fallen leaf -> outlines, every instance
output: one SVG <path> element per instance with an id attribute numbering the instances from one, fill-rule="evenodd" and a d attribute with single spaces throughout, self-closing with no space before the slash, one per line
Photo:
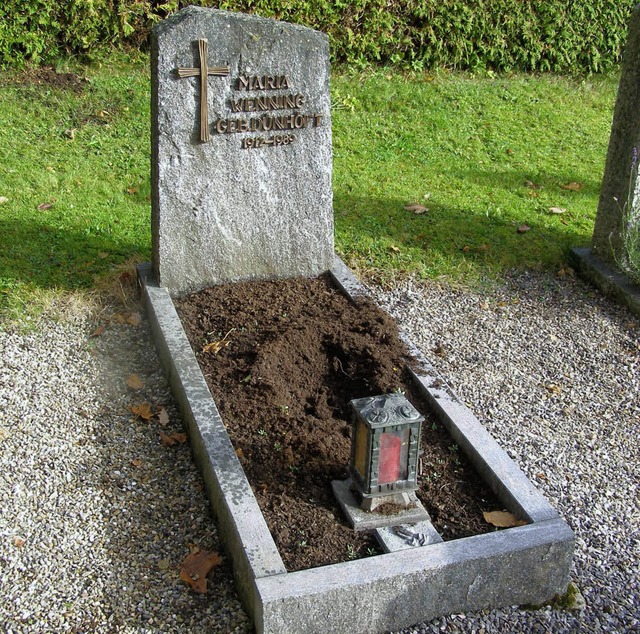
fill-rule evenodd
<path id="1" fill-rule="evenodd" d="M 116 313 L 111 316 L 111 320 L 115 321 L 120 324 L 125 324 L 127 319 L 128 313 L 122 314 L 124 313 Z"/>
<path id="2" fill-rule="evenodd" d="M 132 413 L 141 418 L 145 420 L 153 419 L 154 415 L 151 409 L 151 405 L 147 402 L 145 402 L 138 405 L 133 405 L 129 408 Z"/>
<path id="3" fill-rule="evenodd" d="M 494 526 L 502 528 L 512 527 L 525 525 L 526 522 L 517 518 L 516 516 L 509 512 L 503 511 L 494 511 L 492 512 L 483 512 L 483 516 L 486 521 Z"/>
<path id="4" fill-rule="evenodd" d="M 101 259 L 105 259 L 109 257 L 109 253 L 104 251 L 98 253 L 98 257 Z"/>
<path id="5" fill-rule="evenodd" d="M 557 274 L 560 277 L 564 277 L 568 275 L 570 277 L 574 277 L 575 273 L 574 269 L 568 266 L 565 266 L 560 269 Z"/>
<path id="6" fill-rule="evenodd" d="M 139 326 L 142 320 L 142 317 L 140 313 L 134 312 L 129 314 L 126 318 L 126 322 L 130 325 L 135 327 Z"/>
<path id="7" fill-rule="evenodd" d="M 166 434 L 162 431 L 160 431 L 160 436 L 162 444 L 167 447 L 176 445 L 177 444 L 184 444 L 187 440 L 187 434 L 175 432 L 170 435 Z"/>
<path id="8" fill-rule="evenodd" d="M 408 211 L 412 211 L 415 214 L 420 215 L 425 213 L 428 209 L 427 207 L 421 204 L 417 203 L 413 203 L 411 204 L 405 205 L 404 209 Z"/>
<path id="9" fill-rule="evenodd" d="M 517 233 L 522 234 L 527 232 L 530 231 L 531 228 L 528 226 L 524 224 L 521 225 L 517 227 Z"/>
<path id="10" fill-rule="evenodd" d="M 207 344 L 203 348 L 202 352 L 213 352 L 214 354 L 220 351 L 224 347 L 225 347 L 231 343 L 227 339 L 230 334 L 236 329 L 232 328 L 220 339 Z"/>
<path id="11" fill-rule="evenodd" d="M 165 571 L 169 569 L 171 565 L 170 559 L 166 558 L 161 560 L 159 560 L 157 565 L 159 569 Z"/>
<path id="12" fill-rule="evenodd" d="M 136 468 L 140 467 L 143 463 L 142 459 L 138 458 L 135 458 L 130 461 L 131 466 L 135 467 Z"/>
<path id="13" fill-rule="evenodd" d="M 468 253 L 471 249 L 471 247 L 467 245 L 465 245 L 462 250 L 464 253 Z"/>
<path id="14" fill-rule="evenodd" d="M 511 148 L 508 148 L 507 147 L 506 152 L 508 155 L 512 155 L 514 152 Z"/>
<path id="15" fill-rule="evenodd" d="M 567 190 L 574 191 L 578 191 L 584 186 L 580 183 L 576 182 L 570 182 L 570 183 L 562 185 L 560 185 L 561 188 Z"/>
<path id="16" fill-rule="evenodd" d="M 546 473 L 540 472 L 536 474 L 536 478 L 540 479 L 538 480 L 546 481 L 547 479 Z"/>
<path id="17" fill-rule="evenodd" d="M 176 444 L 177 444 L 177 442 L 173 437 L 168 435 L 161 431 L 160 430 L 160 435 L 161 441 L 164 446 L 172 446 Z"/>
<path id="18" fill-rule="evenodd" d="M 8 198 L 4 196 L 0 196 L 0 204 L 4 204 L 8 202 L 9 200 Z"/>
<path id="19" fill-rule="evenodd" d="M 66 137 L 70 139 L 70 140 L 74 140 L 75 138 L 75 134 L 76 130 L 72 128 L 68 128 L 70 129 L 66 129 L 64 133 Z"/>
<path id="20" fill-rule="evenodd" d="M 91 336 L 96 337 L 100 336 L 105 333 L 106 329 L 107 328 L 103 325 L 99 325 L 94 331 Z"/>
<path id="21" fill-rule="evenodd" d="M 397 246 L 393 245 L 390 245 L 389 248 L 392 251 L 399 254 L 400 250 Z"/>
<path id="22" fill-rule="evenodd" d="M 169 416 L 167 411 L 164 407 L 160 407 L 158 411 L 158 422 L 161 426 L 165 426 L 169 424 L 170 421 Z"/>
<path id="23" fill-rule="evenodd" d="M 222 564 L 222 559 L 218 553 L 214 551 L 198 550 L 187 555 L 183 563 L 180 575 L 180 579 L 184 581 L 188 584 L 198 593 L 206 593 L 206 577 L 213 567 Z"/>
<path id="24" fill-rule="evenodd" d="M 549 393 L 554 394 L 559 394 L 561 393 L 561 389 L 558 385 L 552 384 L 548 384 L 550 385 L 545 385 L 545 388 Z"/>
<path id="25" fill-rule="evenodd" d="M 239 459 L 244 459 L 245 456 L 244 455 L 242 448 L 237 448 L 235 451 L 236 454 Z"/>
<path id="26" fill-rule="evenodd" d="M 49 202 L 45 202 L 38 205 L 37 208 L 38 211 L 45 211 L 50 209 L 53 207 L 53 203 Z"/>
<path id="27" fill-rule="evenodd" d="M 484 252 L 489 250 L 490 246 L 489 244 L 485 243 L 483 243 L 476 249 L 480 252 Z"/>
<path id="28" fill-rule="evenodd" d="M 564 214 L 566 211 L 566 209 L 561 207 L 550 207 L 548 210 L 550 214 Z"/>
<path id="29" fill-rule="evenodd" d="M 132 195 L 138 193 L 139 189 L 135 187 L 131 187 L 126 190 L 128 194 Z"/>
<path id="30" fill-rule="evenodd" d="M 541 189 L 541 185 L 538 184 L 530 180 L 526 180 L 524 184 L 527 187 L 533 189 Z"/>
<path id="31" fill-rule="evenodd" d="M 219 340 L 212 342 L 205 345 L 202 350 L 203 353 L 212 353 L 216 354 L 223 348 L 229 345 L 230 341 Z"/>
<path id="32" fill-rule="evenodd" d="M 26 541 L 26 538 L 21 536 L 15 536 L 13 539 L 13 545 L 19 548 L 21 548 L 25 545 Z"/>
<path id="33" fill-rule="evenodd" d="M 131 389 L 138 390 L 144 388 L 144 383 L 138 374 L 130 374 L 127 379 L 127 384 Z"/>

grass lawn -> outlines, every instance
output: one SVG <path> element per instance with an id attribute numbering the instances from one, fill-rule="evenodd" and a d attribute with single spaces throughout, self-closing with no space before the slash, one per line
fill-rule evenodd
<path id="1" fill-rule="evenodd" d="M 440 73 L 403 75 L 389 69 L 356 75 L 338 69 L 332 77 L 336 249 L 353 267 L 393 273 L 403 271 L 470 284 L 496 279 L 508 268 L 561 268 L 570 247 L 588 244 L 591 236 L 617 84 L 617 76 L 582 79 L 521 75 L 499 76 Z M 33 81 L 34 73 L 0 75 L 0 309 L 7 317 L 37 312 L 51 295 L 75 289 L 90 289 L 123 262 L 150 258 L 149 143 L 149 82 L 148 59 L 133 60 L 115 54 L 98 66 L 71 69 L 88 80 L 76 91 Z M 427 208 L 416 213 L 404 207 L 415 202 Z M 560 215 L 548 212 L 551 206 L 565 209 Z M 531 228 L 523 234 L 516 231 L 521 224 Z"/>

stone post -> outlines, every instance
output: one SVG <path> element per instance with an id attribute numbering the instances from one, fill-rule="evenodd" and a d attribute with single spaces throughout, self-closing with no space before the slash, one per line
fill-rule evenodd
<path id="1" fill-rule="evenodd" d="M 613 264 L 619 263 L 622 259 L 623 250 L 622 231 L 625 206 L 633 208 L 640 204 L 640 191 L 636 185 L 638 172 L 638 153 L 640 149 L 640 5 L 637 5 L 631 16 L 614 114 L 604 174 L 592 242 L 593 253 L 603 260 Z"/>

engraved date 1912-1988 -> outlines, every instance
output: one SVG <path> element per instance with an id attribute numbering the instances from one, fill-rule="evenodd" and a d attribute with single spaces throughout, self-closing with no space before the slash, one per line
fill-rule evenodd
<path id="1" fill-rule="evenodd" d="M 268 137 L 250 137 L 242 139 L 241 146 L 244 149 L 257 148 L 265 146 L 277 146 L 288 145 L 294 142 L 296 138 L 293 134 L 286 134 L 282 135 L 276 135 Z"/>

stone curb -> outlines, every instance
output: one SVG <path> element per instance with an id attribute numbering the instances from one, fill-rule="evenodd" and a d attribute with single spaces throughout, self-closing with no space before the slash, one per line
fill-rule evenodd
<path id="1" fill-rule="evenodd" d="M 631 282 L 626 275 L 615 269 L 595 256 L 590 248 L 572 248 L 571 253 L 572 263 L 580 275 L 598 288 L 604 295 L 614 299 L 617 303 L 627 306 L 632 313 L 640 318 L 640 289 Z"/>
<path id="2" fill-rule="evenodd" d="M 567 589 L 574 547 L 574 533 L 431 367 L 410 341 L 411 350 L 422 361 L 422 369 L 414 376 L 428 401 L 457 442 L 508 509 L 531 523 L 527 525 L 462 539 L 428 545 L 334 565 L 287 573 L 239 462 L 183 330 L 168 292 L 153 282 L 149 264 L 138 268 L 156 346 L 178 403 L 188 425 L 194 457 L 202 473 L 220 528 L 220 533 L 232 561 L 239 593 L 259 633 L 286 634 L 319 632 L 370 633 L 393 630 L 450 613 L 517 604 L 541 604 Z M 330 274 L 353 301 L 367 293 L 347 267 L 338 258 Z"/>

